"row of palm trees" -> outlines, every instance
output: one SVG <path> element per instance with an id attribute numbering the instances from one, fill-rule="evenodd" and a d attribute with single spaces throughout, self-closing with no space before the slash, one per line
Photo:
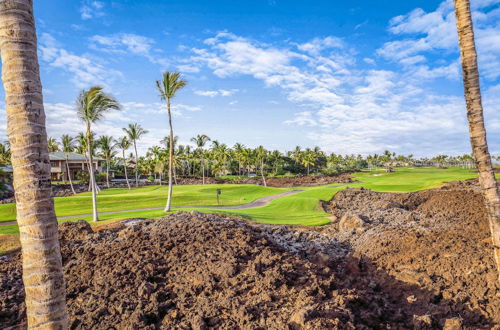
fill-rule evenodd
<path id="1" fill-rule="evenodd" d="M 177 177 L 201 177 L 204 185 L 206 176 L 239 175 L 247 175 L 251 173 L 259 173 L 265 185 L 265 177 L 288 174 L 297 175 L 324 174 L 328 175 L 358 169 L 385 166 L 409 166 L 413 165 L 426 166 L 449 167 L 454 166 L 468 168 L 475 166 L 472 154 L 452 156 L 442 154 L 431 157 L 418 158 L 411 155 L 402 155 L 386 150 L 382 153 L 364 156 L 356 155 L 327 154 L 318 147 L 301 149 L 298 145 L 294 150 L 283 153 L 277 150 L 268 150 L 263 147 L 249 148 L 238 142 L 232 148 L 203 134 L 191 138 L 192 145 L 178 145 L 178 136 L 172 138 L 173 152 L 173 181 L 177 183 Z M 117 139 L 105 135 L 95 139 L 91 132 L 92 140 L 97 141 L 93 144 L 92 155 L 102 157 L 106 163 L 106 183 L 109 188 L 109 173 L 110 169 L 123 175 L 130 190 L 127 168 L 134 167 L 135 173 L 135 185 L 138 186 L 139 177 L 148 176 L 161 183 L 169 167 L 170 155 L 170 136 L 165 137 L 160 144 L 150 148 L 144 156 L 138 157 L 137 150 L 138 141 L 148 132 L 138 124 L 131 124 L 126 128 L 122 128 L 126 135 Z M 69 152 L 76 152 L 83 155 L 87 154 L 85 134 L 80 132 L 75 138 L 63 134 L 59 142 L 53 138 L 48 139 L 49 151 L 64 151 L 67 157 Z M 133 146 L 135 153 L 125 153 Z M 135 165 L 131 164 L 130 159 L 135 159 Z M 0 152 L 4 146 L 0 145 Z M 8 147 L 5 152 L 9 154 Z M 492 157 L 499 160 L 500 157 Z"/>
<path id="2" fill-rule="evenodd" d="M 11 157 L 17 202 L 16 206 L 23 257 L 23 279 L 26 297 L 28 328 L 64 329 L 69 326 L 61 255 L 57 234 L 57 222 L 51 192 L 49 158 L 42 90 L 37 52 L 36 34 L 32 0 L 20 0 L 12 1 L 0 0 L 0 47 L 2 63 L 2 77 L 6 98 L 6 109 L 8 120 L 8 134 L 11 145 Z M 462 62 L 464 86 L 473 155 L 479 171 L 479 181 L 483 192 L 487 215 L 491 230 L 494 255 L 500 279 L 500 192 L 495 178 L 486 138 L 473 29 L 469 0 L 454 0 Z M 107 111 L 120 109 L 118 102 L 97 86 L 81 93 L 78 99 L 78 114 L 87 127 L 86 138 L 88 150 L 92 150 L 91 125 L 100 119 Z M 170 110 L 170 102 L 176 91 L 186 85 L 173 75 L 167 80 L 165 75 L 163 81 L 157 84 L 161 97 L 167 101 L 170 128 L 169 153 L 169 182 L 171 183 L 173 171 L 173 132 Z M 178 85 L 166 87 L 165 81 Z M 90 162 L 93 155 L 89 152 Z M 96 205 L 94 197 L 94 210 Z"/>

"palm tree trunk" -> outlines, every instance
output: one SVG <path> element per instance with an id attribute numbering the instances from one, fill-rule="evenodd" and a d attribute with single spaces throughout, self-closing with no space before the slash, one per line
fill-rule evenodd
<path id="1" fill-rule="evenodd" d="M 127 185 L 129 190 L 131 189 L 130 184 L 128 179 L 127 168 L 126 160 L 125 155 L 125 151 L 126 150 L 122 149 L 124 165 L 124 171 Z"/>
<path id="2" fill-rule="evenodd" d="M 475 47 L 474 35 L 469 0 L 455 0 L 456 19 L 462 61 L 463 77 L 471 144 L 474 157 L 478 170 L 479 176 L 479 182 L 483 193 L 487 216 L 491 233 L 494 252 L 494 258 L 497 266 L 498 274 L 498 279 L 500 282 L 500 194 L 499 187 L 496 180 L 488 148 L 482 107 L 477 59 L 477 55 Z"/>
<path id="3" fill-rule="evenodd" d="M 202 160 L 202 183 L 204 186 L 205 182 L 205 173 L 204 160 Z"/>
<path id="4" fill-rule="evenodd" d="M 106 159 L 106 164 L 107 168 L 106 173 L 107 188 L 110 188 L 109 181 L 109 168 L 110 164 L 109 159 Z"/>
<path id="5" fill-rule="evenodd" d="M 97 185 L 95 181 L 95 179 L 93 165 L 92 144 L 90 136 L 91 133 L 90 128 L 90 123 L 87 123 L 87 148 L 89 163 L 89 172 L 90 182 L 92 194 L 93 219 L 94 223 L 98 221 L 97 202 L 96 193 L 97 195 Z"/>
<path id="6" fill-rule="evenodd" d="M 7 131 L 11 148 L 11 158 L 13 170 L 13 182 L 16 198 L 17 219 L 23 255 L 23 279 L 26 298 L 27 320 L 29 328 L 68 328 L 68 318 L 66 304 L 65 284 L 58 236 L 58 229 L 51 190 L 51 176 L 42 92 L 37 54 L 37 44 L 32 0 L 18 0 L 14 1 L 0 1 L 0 45 L 2 65 L 2 77 L 6 99 Z"/>
<path id="7" fill-rule="evenodd" d="M 138 170 L 139 166 L 138 161 L 138 155 L 137 151 L 136 142 L 134 139 L 135 158 L 136 163 L 135 168 L 135 177 L 136 187 L 138 187 Z"/>
<path id="8" fill-rule="evenodd" d="M 76 194 L 72 183 L 71 175 L 69 167 L 68 158 L 68 154 L 66 154 L 66 165 L 68 178 L 73 195 L 75 195 Z"/>
<path id="9" fill-rule="evenodd" d="M 170 106 L 170 101 L 168 98 L 167 103 L 167 104 L 169 123 L 170 130 L 169 151 L 169 170 L 168 191 L 168 196 L 167 203 L 165 208 L 165 212 L 169 212 L 171 208 L 172 190 L 173 168 L 173 131 L 171 115 Z"/>
<path id="10" fill-rule="evenodd" d="M 261 174 L 263 181 L 264 186 L 267 187 L 267 185 L 264 174 L 264 163 L 262 159 L 261 164 Z"/>

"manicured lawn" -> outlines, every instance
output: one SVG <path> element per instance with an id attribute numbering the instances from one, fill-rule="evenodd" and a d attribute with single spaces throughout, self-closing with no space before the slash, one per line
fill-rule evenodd
<path id="1" fill-rule="evenodd" d="M 256 185 L 190 185 L 188 186 L 175 186 L 173 189 L 173 206 L 217 206 L 217 189 L 221 189 L 220 201 L 220 205 L 237 205 L 249 203 L 261 197 L 277 194 L 291 189 L 281 188 L 264 187 Z M 125 188 L 107 189 L 103 190 L 98 196 L 98 206 L 100 212 L 140 209 L 144 208 L 161 207 L 165 205 L 167 196 L 167 186 L 148 186 L 129 190 Z M 91 194 L 87 192 L 68 197 L 61 197 L 55 198 L 55 207 L 57 216 L 66 216 L 84 214 L 88 214 L 92 212 Z M 15 203 L 0 205 L 0 222 L 15 220 Z M 2 232 L 4 228 L 0 228 Z"/>
<path id="2" fill-rule="evenodd" d="M 330 200 L 336 192 L 347 187 L 363 187 L 382 192 L 410 192 L 437 187 L 446 182 L 473 178 L 477 175 L 470 170 L 454 168 L 446 169 L 424 168 L 397 168 L 395 173 L 387 173 L 383 170 L 377 170 L 355 173 L 353 177 L 362 182 L 334 187 L 335 184 L 326 186 L 301 188 L 303 192 L 277 199 L 266 206 L 258 208 L 226 211 L 213 209 L 196 209 L 202 212 L 227 213 L 240 216 L 258 222 L 272 224 L 308 225 L 308 226 L 328 224 L 328 214 L 323 211 L 320 204 L 320 200 Z M 174 187 L 174 206 L 216 205 L 216 188 L 222 188 L 221 205 L 235 205 L 248 203 L 260 197 L 277 194 L 291 189 L 266 188 L 254 185 L 202 185 L 197 186 L 182 186 Z M 166 187 L 149 186 L 129 191 L 125 189 L 114 189 L 104 190 L 99 196 L 99 211 L 128 210 L 163 206 L 166 198 Z M 89 192 L 71 197 L 56 198 L 56 211 L 59 216 L 68 215 L 91 213 L 91 202 Z M 116 214 L 101 215 L 99 224 L 137 217 L 150 218 L 160 218 L 166 214 L 161 210 L 131 212 Z M 14 219 L 14 204 L 0 205 L 0 222 Z M 0 234 L 18 234 L 17 225 L 0 226 Z M 82 218 L 91 221 L 90 216 Z M 77 219 L 68 219 L 67 221 L 74 221 Z"/>
<path id="3" fill-rule="evenodd" d="M 233 210 L 227 213 L 243 216 L 257 222 L 272 224 L 307 225 L 321 225 L 329 223 L 328 216 L 321 207 L 320 200 L 330 200 L 336 192 L 347 187 L 362 187 L 381 192 L 412 192 L 420 190 L 435 188 L 446 182 L 475 178 L 477 174 L 466 169 L 454 168 L 447 169 L 425 168 L 398 168 L 392 173 L 387 173 L 382 169 L 357 173 L 353 175 L 360 183 L 351 184 L 340 187 L 331 187 L 336 185 L 303 188 L 304 192 L 274 200 L 268 205 L 259 209 Z"/>

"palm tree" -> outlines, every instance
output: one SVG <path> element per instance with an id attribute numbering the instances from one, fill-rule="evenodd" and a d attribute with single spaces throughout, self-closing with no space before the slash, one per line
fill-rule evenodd
<path id="1" fill-rule="evenodd" d="M 203 149 L 206 144 L 210 139 L 207 135 L 203 134 L 192 138 L 191 141 L 196 144 L 197 148 L 197 152 L 200 157 L 200 159 L 202 167 L 202 184 L 205 184 L 205 162 Z"/>
<path id="2" fill-rule="evenodd" d="M 479 182 L 483 192 L 484 200 L 494 248 L 494 258 L 496 262 L 498 273 L 498 279 L 500 282 L 500 191 L 495 176 L 490 155 L 488 149 L 481 97 L 477 59 L 477 55 L 475 47 L 474 34 L 469 0 L 455 0 L 456 21 L 459 39 L 461 53 L 463 78 L 469 125 L 470 137 L 473 154 L 479 173 Z"/>
<path id="3" fill-rule="evenodd" d="M 133 124 L 129 124 L 128 128 L 123 128 L 123 130 L 127 135 L 129 140 L 133 142 L 135 153 L 135 163 L 136 161 L 135 170 L 135 177 L 136 187 L 138 187 L 138 168 L 139 170 L 138 162 L 137 141 L 144 135 L 148 133 L 148 131 L 142 128 L 139 124 L 135 123 Z"/>
<path id="4" fill-rule="evenodd" d="M 8 141 L 5 143 L 0 143 L 0 164 L 5 165 L 10 164 L 11 162 L 11 156 L 10 145 Z"/>
<path id="5" fill-rule="evenodd" d="M 54 152 L 59 151 L 59 145 L 57 141 L 54 138 L 50 137 L 48 139 L 48 148 L 49 152 Z"/>
<path id="6" fill-rule="evenodd" d="M 238 162 L 238 175 L 241 175 L 242 157 L 243 151 L 245 148 L 245 146 L 244 145 L 240 143 L 236 143 L 233 148 L 235 157 Z"/>
<path id="7" fill-rule="evenodd" d="M 156 175 L 158 172 L 158 168 L 160 168 L 159 163 L 160 163 L 161 153 L 162 151 L 160 147 L 158 146 L 154 146 L 149 149 L 151 153 L 152 159 L 153 169 L 155 180 L 156 183 Z M 159 174 L 159 178 L 160 184 L 161 186 L 161 171 Z"/>
<path id="8" fill-rule="evenodd" d="M 127 168 L 127 161 L 125 155 L 126 150 L 130 148 L 131 144 L 131 143 L 126 136 L 124 136 L 118 140 L 116 146 L 122 150 L 122 156 L 123 160 L 124 172 L 126 180 L 127 185 L 129 190 L 131 189 L 130 184 L 128 179 Z"/>
<path id="9" fill-rule="evenodd" d="M 98 221 L 96 190 L 96 185 L 93 166 L 93 140 L 91 132 L 91 124 L 100 121 L 107 112 L 111 110 L 120 110 L 121 107 L 117 100 L 103 91 L 102 87 L 94 86 L 87 90 L 82 90 L 77 100 L 77 115 L 86 125 L 86 141 L 89 164 L 90 183 L 92 191 L 93 211 L 93 221 Z"/>
<path id="10" fill-rule="evenodd" d="M 74 138 L 66 134 L 63 134 L 61 138 L 62 151 L 65 153 L 66 163 L 66 167 L 68 178 L 73 195 L 75 192 L 72 182 L 71 173 L 69 167 L 69 153 L 73 151 L 75 147 L 74 142 Z"/>
<path id="11" fill-rule="evenodd" d="M 314 151 L 307 148 L 303 154 L 301 158 L 301 163 L 307 170 L 307 175 L 311 174 L 310 173 L 310 166 L 314 166 L 316 161 L 317 157 Z"/>
<path id="12" fill-rule="evenodd" d="M 263 183 L 264 186 L 267 187 L 267 184 L 265 179 L 264 170 L 264 163 L 267 157 L 268 152 L 263 146 L 259 146 L 255 151 L 256 161 L 260 166 Z"/>
<path id="13" fill-rule="evenodd" d="M 110 187 L 109 182 L 109 172 L 111 160 L 116 154 L 114 141 L 113 137 L 109 136 L 101 136 L 97 143 L 101 150 L 100 156 L 104 158 L 106 162 L 106 179 L 108 189 Z"/>
<path id="14" fill-rule="evenodd" d="M 15 1 L 0 1 L 0 44 L 2 64 L 2 78 L 5 94 L 8 123 L 8 135 L 12 150 L 13 183 L 16 194 L 17 221 L 19 226 L 20 238 L 23 254 L 23 279 L 25 291 L 26 313 L 29 328 L 63 329 L 68 327 L 65 287 L 60 249 L 58 238 L 58 229 L 51 189 L 49 158 L 42 90 L 37 53 L 37 42 L 32 0 L 17 0 Z"/>
<path id="15" fill-rule="evenodd" d="M 165 208 L 165 212 L 170 211 L 171 206 L 172 188 L 173 166 L 173 154 L 174 150 L 173 143 L 173 132 L 171 110 L 171 99 L 175 97 L 176 93 L 181 89 L 186 86 L 187 82 L 181 78 L 181 74 L 178 72 L 165 72 L 163 75 L 163 80 L 156 81 L 157 88 L 160 94 L 161 99 L 166 101 L 168 114 L 170 131 L 169 160 L 169 179 L 168 196 L 167 203 Z"/>

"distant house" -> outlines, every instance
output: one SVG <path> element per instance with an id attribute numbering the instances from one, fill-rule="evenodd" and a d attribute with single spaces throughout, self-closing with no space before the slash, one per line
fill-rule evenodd
<path id="1" fill-rule="evenodd" d="M 66 153 L 59 151 L 55 152 L 51 152 L 49 155 L 51 167 L 51 180 L 56 181 L 61 180 L 65 181 L 69 180 L 67 167 L 66 162 Z M 74 153 L 69 153 L 68 156 L 69 174 L 71 177 L 71 179 L 75 179 L 78 172 L 84 172 L 88 171 L 88 162 L 84 156 L 80 154 Z M 93 157 L 93 163 L 94 171 L 98 173 L 102 172 L 102 167 L 105 161 L 104 159 L 97 157 Z"/>

